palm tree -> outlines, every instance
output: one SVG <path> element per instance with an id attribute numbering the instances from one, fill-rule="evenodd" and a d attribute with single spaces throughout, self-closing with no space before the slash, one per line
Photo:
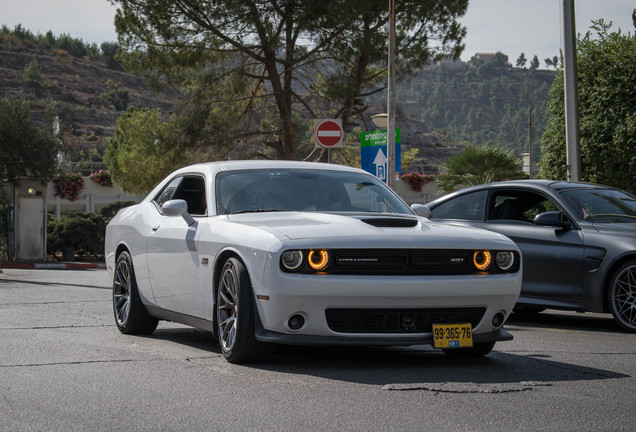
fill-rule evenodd
<path id="1" fill-rule="evenodd" d="M 456 155 L 450 157 L 446 163 L 442 164 L 441 171 L 437 181 L 440 193 L 448 193 L 453 191 L 460 185 L 467 186 L 517 178 L 524 178 L 525 174 L 521 172 L 523 162 L 511 150 L 493 146 L 469 146 Z"/>

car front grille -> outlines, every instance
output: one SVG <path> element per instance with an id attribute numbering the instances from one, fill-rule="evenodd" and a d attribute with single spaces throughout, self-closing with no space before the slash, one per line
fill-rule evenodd
<path id="1" fill-rule="evenodd" d="M 326 271 L 331 274 L 353 274 L 386 275 L 453 275 L 477 273 L 472 264 L 472 251 L 464 250 L 425 250 L 333 250 L 334 259 L 333 264 Z"/>
<path id="2" fill-rule="evenodd" d="M 326 310 L 326 317 L 329 328 L 334 332 L 345 333 L 432 333 L 432 324 L 470 323 L 473 328 L 479 324 L 487 308 L 449 308 L 389 309 L 357 309 L 351 308 L 345 309 L 333 308 Z"/>

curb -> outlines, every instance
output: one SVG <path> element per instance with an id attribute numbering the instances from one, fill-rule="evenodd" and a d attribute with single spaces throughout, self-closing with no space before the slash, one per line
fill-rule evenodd
<path id="1" fill-rule="evenodd" d="M 106 267 L 105 263 L 79 263 L 73 262 L 51 263 L 21 263 L 9 262 L 0 264 L 0 269 L 77 269 L 75 270 L 84 269 L 105 269 Z"/>

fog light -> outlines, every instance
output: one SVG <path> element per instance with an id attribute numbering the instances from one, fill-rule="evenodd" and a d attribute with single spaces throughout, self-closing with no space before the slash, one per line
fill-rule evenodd
<path id="1" fill-rule="evenodd" d="M 296 331 L 303 327 L 305 323 L 305 319 L 303 316 L 299 314 L 294 314 L 296 315 L 291 316 L 288 321 L 288 327 L 292 330 Z"/>
<path id="2" fill-rule="evenodd" d="M 493 328 L 498 328 L 502 326 L 504 324 L 505 320 L 505 315 L 502 311 L 498 311 L 493 317 L 492 320 L 492 324 Z"/>

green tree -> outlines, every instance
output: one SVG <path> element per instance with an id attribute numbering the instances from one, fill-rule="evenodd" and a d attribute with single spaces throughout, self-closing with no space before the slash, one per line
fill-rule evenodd
<path id="1" fill-rule="evenodd" d="M 182 114 L 191 133 L 210 144 L 230 140 L 239 146 L 261 143 L 272 149 L 277 159 L 297 159 L 299 143 L 308 138 L 299 134 L 294 113 L 304 107 L 304 117 L 318 118 L 335 111 L 315 99 L 317 91 L 342 102 L 341 116 L 347 119 L 364 107 L 358 98 L 378 89 L 377 84 L 387 68 L 378 66 L 386 43 L 387 6 L 382 0 L 335 0 L 320 2 L 312 0 L 278 0 L 266 2 L 257 0 L 225 1 L 182 0 L 177 2 L 166 0 L 147 1 L 113 0 L 119 7 L 115 21 L 122 50 L 118 57 L 130 71 L 149 74 L 158 81 L 166 78 L 181 84 L 190 97 Z M 464 31 L 454 18 L 465 11 L 467 0 L 425 2 L 411 0 L 398 3 L 398 14 L 401 20 L 398 36 L 398 54 L 405 65 L 417 65 L 442 52 L 458 56 Z M 272 105 L 278 114 L 274 122 L 269 119 L 264 123 L 260 113 L 271 111 Z M 440 41 L 434 47 L 431 41 Z"/>
<path id="2" fill-rule="evenodd" d="M 441 174 L 438 178 L 437 183 L 441 192 L 446 193 L 451 192 L 461 185 L 468 186 L 524 177 L 521 172 L 522 162 L 511 150 L 493 146 L 470 146 L 452 156 L 448 160 L 441 168 Z"/>
<path id="3" fill-rule="evenodd" d="M 0 179 L 13 182 L 24 176 L 41 181 L 44 184 L 58 173 L 58 152 L 62 151 L 63 147 L 61 138 L 55 129 L 53 120 L 53 108 L 50 104 L 46 108 L 45 120 L 41 126 L 37 126 L 31 118 L 31 104 L 19 94 L 14 94 L 0 98 Z"/>
<path id="4" fill-rule="evenodd" d="M 530 70 L 536 70 L 539 68 L 540 64 L 540 63 L 538 58 L 536 54 L 532 59 L 530 63 Z"/>
<path id="5" fill-rule="evenodd" d="M 115 60 L 115 56 L 119 48 L 118 44 L 111 42 L 103 42 L 100 47 L 107 67 L 114 70 L 123 71 L 122 66 Z"/>
<path id="6" fill-rule="evenodd" d="M 340 107 L 335 116 L 341 117 L 346 128 L 351 118 L 362 113 L 367 107 L 364 98 L 385 89 L 387 66 L 388 14 L 386 2 L 382 1 L 357 0 L 344 2 L 349 6 L 349 14 L 354 17 L 353 24 L 340 34 L 329 47 L 329 53 L 335 60 L 334 67 L 324 79 L 327 99 L 339 102 Z M 456 19 L 465 13 L 468 5 L 467 0 L 435 1 L 404 0 L 396 3 L 396 50 L 400 60 L 396 73 L 400 79 L 407 77 L 427 63 L 444 59 L 458 59 L 463 49 L 462 42 L 466 32 Z M 441 80 L 447 76 L 442 73 Z"/>
<path id="7" fill-rule="evenodd" d="M 25 81 L 36 84 L 40 84 L 42 81 L 41 69 L 40 69 L 36 56 L 27 65 L 24 70 L 24 77 Z"/>
<path id="8" fill-rule="evenodd" d="M 636 35 L 628 33 L 610 32 L 611 25 L 599 19 L 592 27 L 597 33 L 596 38 L 589 32 L 577 43 L 581 170 L 581 180 L 602 183 L 636 192 L 636 85 Z M 563 78 L 561 73 L 555 80 L 550 91 L 550 98 L 547 108 L 548 126 L 541 139 L 542 155 L 540 169 L 540 177 L 552 179 L 566 179 L 566 169 L 565 120 L 563 94 Z"/>
<path id="9" fill-rule="evenodd" d="M 517 58 L 516 62 L 516 66 L 520 68 L 525 68 L 526 62 L 527 64 L 527 59 L 525 55 L 525 53 L 521 53 L 519 57 Z"/>
<path id="10" fill-rule="evenodd" d="M 546 67 L 558 68 L 559 62 L 559 58 L 556 56 L 552 57 L 554 58 L 545 58 L 544 60 Z"/>
<path id="11" fill-rule="evenodd" d="M 113 182 L 126 191 L 139 194 L 147 192 L 175 168 L 182 151 L 170 141 L 170 125 L 162 119 L 160 110 L 129 108 L 117 121 L 114 137 L 108 147 L 104 156 L 104 160 L 107 165 L 112 176 Z"/>

